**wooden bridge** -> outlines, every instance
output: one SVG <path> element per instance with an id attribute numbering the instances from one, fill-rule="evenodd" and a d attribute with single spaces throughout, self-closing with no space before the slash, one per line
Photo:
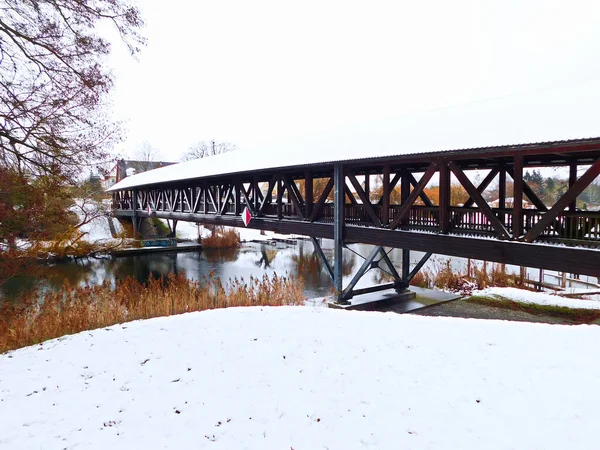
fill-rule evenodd
<path id="1" fill-rule="evenodd" d="M 185 164 L 155 171 L 161 176 L 133 176 L 112 187 L 114 215 L 132 218 L 135 227 L 141 218 L 154 217 L 173 220 L 173 228 L 179 220 L 209 224 L 243 227 L 242 213 L 246 207 L 252 215 L 251 228 L 310 236 L 334 283 L 340 303 L 361 292 L 354 288 L 358 279 L 371 267 L 381 267 L 390 272 L 396 280 L 391 284 L 398 290 L 404 289 L 432 253 L 596 276 L 600 276 L 600 211 L 579 211 L 576 206 L 577 197 L 600 175 L 600 138 L 531 144 L 311 163 L 228 172 L 226 164 L 220 172 L 196 176 L 184 174 Z M 568 189 L 552 204 L 544 203 L 529 184 L 523 180 L 524 169 L 541 169 L 563 167 L 568 171 Z M 375 248 L 365 260 L 360 271 L 348 286 L 342 287 L 342 248 L 349 243 L 374 244 Z M 328 263 L 315 238 L 326 238 L 335 240 L 333 267 Z M 397 272 L 383 247 L 403 248 L 402 270 Z M 461 204 L 454 204 L 451 195 L 452 181 L 458 182 L 469 198 Z M 426 256 L 414 268 L 409 266 L 409 250 L 425 252 Z M 439 200 L 428 197 L 426 187 L 433 179 L 439 186 Z M 491 207 L 481 194 L 493 190 L 499 206 Z M 474 171 L 485 176 L 480 182 L 475 182 Z M 385 284 L 368 290 L 390 288 Z M 222 156 L 236 159 L 236 153 Z M 506 190 L 512 180 L 512 192 Z"/>

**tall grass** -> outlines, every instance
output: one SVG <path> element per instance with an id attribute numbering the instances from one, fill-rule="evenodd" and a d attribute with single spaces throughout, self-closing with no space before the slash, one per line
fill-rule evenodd
<path id="1" fill-rule="evenodd" d="M 247 282 L 237 278 L 223 285 L 220 279 L 212 275 L 200 281 L 188 280 L 184 274 L 172 275 L 158 279 L 151 278 L 144 284 L 130 278 L 118 282 L 114 288 L 107 282 L 101 285 L 89 287 L 73 287 L 66 285 L 59 291 L 47 293 L 41 302 L 35 292 L 18 303 L 5 303 L 0 308 L 0 353 L 38 343 L 65 335 L 130 321 L 211 309 L 241 306 L 267 306 L 298 305 L 304 302 L 302 281 L 292 278 L 280 277 L 275 274 L 270 279 L 266 274 L 261 279 L 252 277 Z"/>
<path id="2" fill-rule="evenodd" d="M 226 228 L 221 226 L 217 226 L 208 237 L 201 238 L 202 247 L 211 248 L 232 248 L 239 247 L 241 242 L 240 233 L 234 228 Z"/>
<path id="3" fill-rule="evenodd" d="M 451 267 L 450 261 L 440 264 L 435 265 L 431 270 L 427 269 L 423 269 L 411 280 L 411 284 L 417 286 L 427 288 L 437 288 L 469 295 L 475 290 L 483 289 L 489 287 L 516 287 L 527 289 L 527 281 L 522 273 L 518 275 L 507 273 L 505 264 L 492 264 L 490 269 L 487 262 L 483 261 L 480 267 L 469 259 L 466 269 L 466 273 L 457 271 Z"/>

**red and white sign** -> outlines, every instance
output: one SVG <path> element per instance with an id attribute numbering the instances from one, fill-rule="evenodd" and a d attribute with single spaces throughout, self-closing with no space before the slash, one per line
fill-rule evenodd
<path id="1" fill-rule="evenodd" d="M 242 218 L 245 225 L 246 226 L 248 226 L 252 218 L 252 216 L 250 210 L 246 207 L 243 212 L 242 214 Z"/>

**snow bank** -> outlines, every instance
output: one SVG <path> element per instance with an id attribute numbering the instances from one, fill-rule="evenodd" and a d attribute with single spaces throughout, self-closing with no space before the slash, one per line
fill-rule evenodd
<path id="1" fill-rule="evenodd" d="M 233 227 L 238 233 L 239 231 L 241 241 L 245 242 L 254 241 L 263 242 L 275 239 L 294 239 L 298 237 L 295 235 L 284 235 L 269 231 L 265 231 L 263 235 L 260 231 L 262 230 L 238 227 Z M 177 225 L 177 229 L 176 233 L 178 237 L 182 239 L 197 240 L 198 236 L 198 228 L 196 223 L 179 221 Z M 200 224 L 199 230 L 202 237 L 207 237 L 210 235 L 210 231 Z"/>
<path id="2" fill-rule="evenodd" d="M 600 412 L 600 362 L 594 357 L 600 344 L 600 326 L 564 326 L 343 311 L 290 307 L 217 310 L 138 322 L 75 335 L 0 356 L 0 448 L 89 449 L 177 448 L 244 449 L 373 449 L 432 448 L 451 449 L 536 448 L 555 449 L 596 447 Z"/>
<path id="3" fill-rule="evenodd" d="M 483 295 L 493 299 L 497 296 L 511 300 L 522 303 L 564 307 L 580 309 L 600 309 L 600 301 L 595 300 L 573 299 L 566 298 L 546 293 L 541 293 L 513 288 L 504 288 L 494 287 L 478 291 L 474 291 L 472 295 Z"/>
<path id="4" fill-rule="evenodd" d="M 118 233 L 122 232 L 122 226 L 119 221 L 109 217 L 101 216 L 93 219 L 88 223 L 83 225 L 78 229 L 85 234 L 84 239 L 90 243 L 101 242 L 114 241 L 110 231 L 109 220 L 112 220 L 116 231 Z"/>

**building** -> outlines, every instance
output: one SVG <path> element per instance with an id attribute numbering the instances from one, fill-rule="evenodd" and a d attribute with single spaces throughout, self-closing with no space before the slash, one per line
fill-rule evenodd
<path id="1" fill-rule="evenodd" d="M 108 189 L 118 182 L 127 177 L 136 174 L 170 165 L 177 164 L 173 162 L 155 161 L 143 161 L 127 160 L 121 159 L 123 160 L 118 160 L 114 167 L 106 174 L 102 182 L 104 189 Z"/>

